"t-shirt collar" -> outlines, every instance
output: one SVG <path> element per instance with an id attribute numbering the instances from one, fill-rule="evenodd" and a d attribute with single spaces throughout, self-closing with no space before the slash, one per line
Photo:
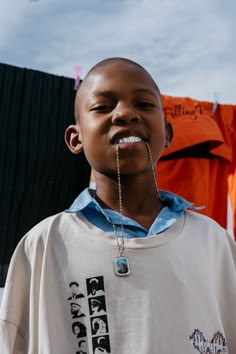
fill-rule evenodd
<path id="1" fill-rule="evenodd" d="M 93 196 L 95 194 L 95 190 L 90 189 L 86 188 L 74 201 L 70 207 L 70 208 L 65 210 L 66 212 L 71 213 L 82 211 L 86 208 L 89 207 L 96 209 L 96 210 L 102 212 L 106 217 L 106 215 L 103 211 L 103 210 L 97 201 Z M 160 190 L 159 193 L 160 191 L 161 200 L 164 205 L 164 206 L 168 206 L 170 210 L 176 212 L 185 210 L 189 208 L 194 210 L 202 208 L 203 207 L 195 207 L 194 204 L 177 195 L 173 193 L 168 191 Z"/>

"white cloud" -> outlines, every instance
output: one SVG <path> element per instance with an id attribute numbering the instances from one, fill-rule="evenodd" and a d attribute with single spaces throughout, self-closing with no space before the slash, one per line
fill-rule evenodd
<path id="1" fill-rule="evenodd" d="M 84 76 L 89 68 L 101 59 L 112 56 L 123 56 L 137 61 L 148 69 L 164 92 L 169 94 L 190 96 L 203 99 L 210 99 L 214 91 L 222 92 L 220 98 L 232 103 L 236 101 L 234 78 L 236 49 L 234 35 L 236 25 L 232 14 L 229 9 L 233 0 L 228 1 L 227 11 L 219 1 L 207 0 L 203 2 L 192 0 L 135 0 L 112 1 L 80 0 L 40 0 L 33 2 L 26 0 L 19 0 L 13 14 L 10 10 L 10 5 L 3 5 L 6 16 L 4 33 L 0 38 L 0 48 L 4 54 L 3 59 L 16 65 L 29 67 L 66 76 L 72 76 L 74 65 L 81 65 Z M 0 21 L 0 34 L 4 25 Z M 20 8 L 20 1 L 25 3 Z M 11 17 L 14 21 L 8 21 Z"/>
<path id="2" fill-rule="evenodd" d="M 10 44 L 8 39 L 10 39 L 12 34 L 14 34 L 17 27 L 20 22 L 21 24 L 25 11 L 25 6 L 15 0 L 11 0 L 9 1 L 1 1 L 0 6 L 0 49 Z"/>

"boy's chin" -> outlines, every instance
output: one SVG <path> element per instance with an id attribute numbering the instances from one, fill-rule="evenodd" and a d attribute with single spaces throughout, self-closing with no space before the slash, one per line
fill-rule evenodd
<path id="1" fill-rule="evenodd" d="M 127 177 L 136 177 L 134 176 L 140 177 L 141 175 L 145 176 L 145 174 L 152 172 L 150 166 L 133 166 L 132 164 L 128 164 L 127 167 L 125 164 L 121 164 L 120 169 L 120 174 L 121 178 Z M 117 174 L 118 176 L 117 169 L 114 170 L 105 172 L 104 175 L 110 176 L 112 178 L 117 180 Z"/>

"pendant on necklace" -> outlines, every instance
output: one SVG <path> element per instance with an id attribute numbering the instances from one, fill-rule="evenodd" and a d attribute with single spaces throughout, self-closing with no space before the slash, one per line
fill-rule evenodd
<path id="1" fill-rule="evenodd" d="M 118 276 L 126 276 L 130 274 L 130 267 L 128 258 L 123 256 L 121 256 L 114 259 L 115 270 L 115 274 Z"/>

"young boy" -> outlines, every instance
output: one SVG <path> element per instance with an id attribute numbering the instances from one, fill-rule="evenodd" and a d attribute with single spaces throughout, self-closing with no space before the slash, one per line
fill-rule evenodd
<path id="1" fill-rule="evenodd" d="M 13 256 L 9 271 L 0 314 L 0 354 L 23 354 L 72 354 L 78 352 L 78 343 L 84 340 L 89 354 L 99 353 L 128 354 L 236 353 L 235 323 L 236 315 L 236 276 L 235 269 L 236 255 L 235 244 L 226 231 L 212 220 L 187 209 L 193 208 L 192 204 L 173 194 L 158 190 L 154 167 L 164 148 L 170 144 L 172 133 L 169 123 L 164 122 L 159 89 L 147 71 L 139 65 L 127 59 L 111 58 L 101 62 L 89 71 L 78 91 L 75 104 L 76 124 L 68 127 L 65 134 L 66 143 L 73 153 L 78 154 L 83 150 L 92 167 L 97 191 L 85 190 L 67 211 L 48 218 L 37 225 L 22 239 Z M 79 305 L 84 316 L 75 318 L 71 311 L 71 303 Z M 81 297 L 77 298 L 71 296 L 70 284 L 79 284 Z M 96 318 L 104 323 L 103 332 L 97 336 Z M 96 292 L 91 290 L 91 282 L 96 282 Z"/>

